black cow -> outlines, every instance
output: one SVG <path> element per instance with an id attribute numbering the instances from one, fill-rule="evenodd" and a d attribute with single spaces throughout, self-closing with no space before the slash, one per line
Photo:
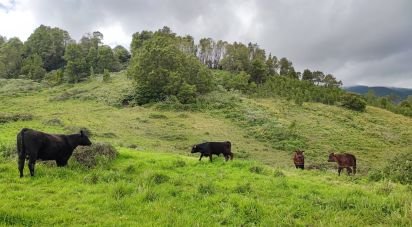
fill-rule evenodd
<path id="1" fill-rule="evenodd" d="M 80 145 L 87 146 L 91 145 L 91 142 L 87 136 L 81 130 L 79 134 L 62 135 L 49 134 L 30 129 L 24 128 L 18 133 L 17 138 L 18 162 L 18 168 L 20 172 L 20 177 L 23 177 L 23 172 L 25 159 L 29 159 L 28 167 L 29 167 L 31 176 L 34 176 L 34 168 L 36 160 L 55 160 L 58 167 L 67 165 L 68 160 L 71 156 L 75 148 Z"/>
<path id="2" fill-rule="evenodd" d="M 200 162 L 203 156 L 209 157 L 210 161 L 212 161 L 212 156 L 213 154 L 218 155 L 223 154 L 227 162 L 230 157 L 231 161 L 233 158 L 233 154 L 231 151 L 231 144 L 228 140 L 224 142 L 207 142 L 199 144 L 193 146 L 192 149 L 191 153 L 195 153 L 200 152 L 201 154 L 199 160 Z"/>

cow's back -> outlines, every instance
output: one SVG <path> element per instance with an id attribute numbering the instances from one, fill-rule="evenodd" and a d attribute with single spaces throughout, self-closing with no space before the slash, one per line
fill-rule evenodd
<path id="1" fill-rule="evenodd" d="M 230 154 L 231 152 L 231 143 L 227 141 L 225 142 L 209 142 L 209 149 L 210 149 L 212 153 L 217 154 L 223 153 L 224 154 Z"/>
<path id="2" fill-rule="evenodd" d="M 337 155 L 338 164 L 341 166 L 356 166 L 356 157 L 353 155 L 348 153 L 344 153 L 344 154 Z"/>

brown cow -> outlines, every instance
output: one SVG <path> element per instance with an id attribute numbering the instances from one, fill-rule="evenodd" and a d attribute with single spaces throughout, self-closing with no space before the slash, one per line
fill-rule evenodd
<path id="1" fill-rule="evenodd" d="M 303 152 L 305 151 L 301 150 L 299 150 L 299 149 L 295 151 L 293 158 L 294 163 L 296 168 L 304 169 L 304 156 Z"/>
<path id="2" fill-rule="evenodd" d="M 340 176 L 342 169 L 346 168 L 347 170 L 348 175 L 350 175 L 351 172 L 352 174 L 352 169 L 349 167 L 353 167 L 353 174 L 356 174 L 356 158 L 354 155 L 346 153 L 342 154 L 338 154 L 330 153 L 329 157 L 328 162 L 337 162 L 338 164 L 338 175 Z"/>

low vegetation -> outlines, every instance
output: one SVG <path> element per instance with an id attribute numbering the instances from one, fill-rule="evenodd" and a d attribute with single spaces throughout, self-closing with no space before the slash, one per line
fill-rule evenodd
<path id="1" fill-rule="evenodd" d="M 380 225 L 408 226 L 412 224 L 411 191 L 410 187 L 385 181 L 379 182 L 370 182 L 364 177 L 337 177 L 335 172 L 304 171 L 287 168 L 280 170 L 249 161 L 235 160 L 227 163 L 217 158 L 213 163 L 199 162 L 195 158 L 178 155 L 147 152 L 139 152 L 119 147 L 119 156 L 114 162 L 91 169 L 84 169 L 72 162 L 65 169 L 40 163 L 36 177 L 19 179 L 14 161 L 1 160 L 0 165 L 0 223 L 6 225 L 134 225 L 138 223 L 145 226 L 160 225 L 194 226 L 199 225 L 261 225 L 265 226 L 284 225 L 339 225 L 343 223 L 350 223 L 355 226 Z"/>

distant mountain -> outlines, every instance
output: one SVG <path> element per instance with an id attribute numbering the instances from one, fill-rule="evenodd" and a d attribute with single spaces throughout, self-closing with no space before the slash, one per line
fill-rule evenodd
<path id="1" fill-rule="evenodd" d="M 407 98 L 410 95 L 412 95 L 412 89 L 405 88 L 387 87 L 375 87 L 363 86 L 362 85 L 358 86 L 344 87 L 345 90 L 356 93 L 361 94 L 366 94 L 369 90 L 373 90 L 376 96 L 382 96 L 395 95 L 399 97 L 399 100 L 403 100 Z"/>

